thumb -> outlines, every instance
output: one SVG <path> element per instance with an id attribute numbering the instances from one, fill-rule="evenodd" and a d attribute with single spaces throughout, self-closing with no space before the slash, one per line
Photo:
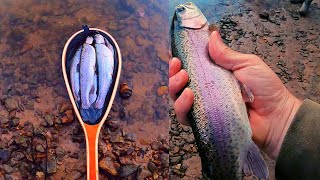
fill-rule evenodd
<path id="1" fill-rule="evenodd" d="M 209 48 L 209 53 L 214 62 L 219 65 L 229 70 L 230 70 L 234 71 L 239 69 L 257 64 L 260 61 L 258 56 L 251 54 L 245 54 L 238 52 L 235 51 L 230 48 L 223 43 L 219 33 L 217 31 L 213 31 L 210 37 L 208 48 Z"/>

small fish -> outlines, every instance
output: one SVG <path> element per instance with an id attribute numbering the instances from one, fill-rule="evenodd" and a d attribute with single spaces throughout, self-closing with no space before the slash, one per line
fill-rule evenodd
<path id="1" fill-rule="evenodd" d="M 194 4 L 189 2 L 176 7 L 171 30 L 171 40 L 173 56 L 178 57 L 182 62 L 182 66 L 188 72 L 190 80 L 188 84 L 195 94 L 193 106 L 191 110 L 191 122 L 202 164 L 203 174 L 205 179 L 242 179 L 242 171 L 247 175 L 253 174 L 262 179 L 268 179 L 268 169 L 264 160 L 258 148 L 252 140 L 252 132 L 250 126 L 245 103 L 242 97 L 240 87 L 233 73 L 215 64 L 210 58 L 208 54 L 208 43 L 210 35 L 209 24 L 203 14 Z M 249 93 L 249 100 L 253 99 Z M 244 92 L 248 92 L 246 88 Z"/>
<path id="2" fill-rule="evenodd" d="M 85 43 L 83 45 L 82 54 L 81 52 L 80 77 L 80 89 L 81 99 L 82 105 L 80 106 L 84 109 L 89 109 L 90 105 L 91 105 L 90 100 L 90 94 L 92 94 L 95 92 L 94 83 L 94 78 L 96 62 L 96 53 L 94 48 L 91 44 L 93 43 L 93 38 L 89 36 L 86 39 Z"/>
<path id="3" fill-rule="evenodd" d="M 73 58 L 72 57 L 72 62 L 70 71 L 71 85 L 73 94 L 76 101 L 80 101 L 80 63 L 82 47 L 81 45 L 78 50 L 76 52 Z"/>
<path id="4" fill-rule="evenodd" d="M 95 45 L 97 56 L 98 81 L 98 96 L 94 105 L 95 109 L 100 109 L 103 107 L 105 100 L 107 94 L 111 85 L 114 66 L 114 51 L 112 46 L 106 39 L 106 42 L 104 38 L 101 34 L 96 34 L 95 37 Z"/>

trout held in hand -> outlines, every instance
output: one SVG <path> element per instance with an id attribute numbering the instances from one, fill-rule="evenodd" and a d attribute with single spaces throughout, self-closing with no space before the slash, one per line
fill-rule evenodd
<path id="1" fill-rule="evenodd" d="M 182 61 L 182 65 L 189 75 L 189 82 L 188 86 L 193 90 L 195 97 L 193 106 L 191 112 L 192 118 L 191 122 L 202 163 L 203 174 L 206 179 L 242 179 L 242 172 L 247 175 L 253 174 L 259 178 L 268 179 L 268 170 L 265 162 L 260 153 L 258 148 L 251 139 L 252 135 L 246 108 L 238 82 L 233 73 L 215 64 L 210 58 L 208 54 L 208 43 L 210 34 L 209 25 L 205 17 L 199 9 L 192 3 L 186 3 L 176 7 L 171 29 L 171 39 L 173 56 L 178 58 Z"/>

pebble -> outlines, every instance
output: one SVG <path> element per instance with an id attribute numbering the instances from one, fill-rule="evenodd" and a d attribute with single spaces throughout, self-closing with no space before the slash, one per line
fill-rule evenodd
<path id="1" fill-rule="evenodd" d="M 36 173 L 36 180 L 45 180 L 45 176 L 44 172 L 38 171 Z"/>
<path id="2" fill-rule="evenodd" d="M 3 129 L 5 126 L 9 121 L 9 119 L 4 116 L 0 115 L 0 125 Z"/>
<path id="3" fill-rule="evenodd" d="M 127 177 L 136 172 L 138 168 L 138 166 L 136 165 L 130 164 L 132 165 L 124 165 L 119 168 L 118 173 L 119 177 Z"/>
<path id="4" fill-rule="evenodd" d="M 119 128 L 119 124 L 118 121 L 114 120 L 109 120 L 108 122 L 107 120 L 107 125 L 111 127 L 112 128 L 116 129 Z"/>
<path id="5" fill-rule="evenodd" d="M 161 142 L 155 141 L 153 143 L 152 141 L 151 148 L 153 150 L 160 150 L 158 149 L 162 147 L 162 146 Z"/>
<path id="6" fill-rule="evenodd" d="M 162 153 L 160 156 L 161 161 L 164 167 L 169 167 L 169 154 L 166 153 Z"/>
<path id="7" fill-rule="evenodd" d="M 82 175 L 82 173 L 81 172 L 77 170 L 74 170 L 71 172 L 70 179 L 77 180 L 75 179 L 80 179 Z"/>
<path id="8" fill-rule="evenodd" d="M 142 180 L 146 179 L 146 178 L 151 176 L 152 174 L 150 171 L 144 168 L 142 168 L 137 174 L 137 178 L 138 180 Z"/>
<path id="9" fill-rule="evenodd" d="M 69 156 L 70 158 L 79 159 L 79 154 L 75 152 L 71 153 Z"/>
<path id="10" fill-rule="evenodd" d="M 55 157 L 52 157 L 48 158 L 47 168 L 47 172 L 50 174 L 52 174 L 56 172 L 57 168 L 57 162 Z"/>
<path id="11" fill-rule="evenodd" d="M 179 152 L 179 150 L 180 150 L 178 146 L 174 146 L 171 152 L 174 154 Z"/>
<path id="12" fill-rule="evenodd" d="M 5 174 L 4 176 L 6 180 L 19 180 L 19 178 L 17 176 L 13 175 Z"/>
<path id="13" fill-rule="evenodd" d="M 65 111 L 65 114 L 68 119 L 68 123 L 71 123 L 74 119 L 73 110 L 69 110 Z"/>
<path id="14" fill-rule="evenodd" d="M 114 165 L 112 158 L 108 157 L 104 158 L 99 162 L 99 167 L 109 174 L 114 175 L 112 176 L 117 176 L 118 174 L 118 172 Z"/>
<path id="15" fill-rule="evenodd" d="M 268 19 L 269 18 L 269 14 L 266 10 L 264 11 L 260 13 L 259 12 L 259 17 L 263 19 Z"/>
<path id="16" fill-rule="evenodd" d="M 10 166 L 6 164 L 3 164 L 2 169 L 7 173 L 11 173 L 13 170 L 14 169 Z"/>
<path id="17" fill-rule="evenodd" d="M 4 103 L 5 105 L 5 106 L 9 112 L 14 111 L 12 110 L 17 110 L 19 107 L 19 103 L 17 99 L 10 98 L 6 98 Z"/>
<path id="18" fill-rule="evenodd" d="M 158 172 L 158 168 L 156 166 L 153 162 L 149 162 L 147 166 L 151 173 L 153 173 Z"/>
<path id="19" fill-rule="evenodd" d="M 193 134 L 192 133 L 187 136 L 189 137 L 185 139 L 186 142 L 190 144 L 194 144 L 195 142 L 195 138 Z"/>
<path id="20" fill-rule="evenodd" d="M 13 127 L 14 125 L 14 127 L 19 125 L 20 121 L 20 118 L 16 117 L 12 119 L 11 118 L 10 125 L 11 123 Z"/>
<path id="21" fill-rule="evenodd" d="M 122 82 L 124 83 L 121 83 L 120 88 L 120 96 L 125 99 L 129 98 L 132 94 L 133 92 L 131 84 L 126 82 Z"/>
<path id="22" fill-rule="evenodd" d="M 44 147 L 40 144 L 36 145 L 36 151 L 43 153 L 45 152 L 45 151 Z"/>
<path id="23" fill-rule="evenodd" d="M 129 133 L 125 135 L 124 139 L 132 142 L 135 142 L 137 138 L 135 134 L 136 133 Z"/>
<path id="24" fill-rule="evenodd" d="M 45 115 L 44 120 L 45 118 L 45 122 L 44 125 L 49 127 L 53 126 L 54 122 L 53 121 L 54 117 L 51 115 Z"/>
<path id="25" fill-rule="evenodd" d="M 175 164 L 179 163 L 182 159 L 182 157 L 180 156 L 176 156 L 178 157 L 170 157 L 170 162 L 171 164 Z"/>
<path id="26" fill-rule="evenodd" d="M 65 155 L 65 150 L 59 146 L 56 148 L 56 153 L 57 159 L 61 160 Z"/>

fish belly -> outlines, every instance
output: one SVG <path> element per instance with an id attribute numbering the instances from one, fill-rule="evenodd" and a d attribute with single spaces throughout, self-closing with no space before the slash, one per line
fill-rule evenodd
<path id="1" fill-rule="evenodd" d="M 95 103 L 95 108 L 100 109 L 103 107 L 105 100 L 107 94 L 110 88 L 112 80 L 112 75 L 114 67 L 114 59 L 112 51 L 105 45 L 103 44 L 95 44 L 95 46 L 97 54 L 98 77 L 98 94 L 97 99 Z"/>
<path id="2" fill-rule="evenodd" d="M 83 48 L 81 56 L 80 77 L 81 99 L 82 105 L 80 106 L 84 109 L 88 109 L 91 105 L 89 95 L 90 97 L 90 91 L 91 93 L 94 89 L 94 78 L 95 70 L 96 58 L 96 54 L 95 50 L 93 46 L 85 43 L 83 46 Z"/>

